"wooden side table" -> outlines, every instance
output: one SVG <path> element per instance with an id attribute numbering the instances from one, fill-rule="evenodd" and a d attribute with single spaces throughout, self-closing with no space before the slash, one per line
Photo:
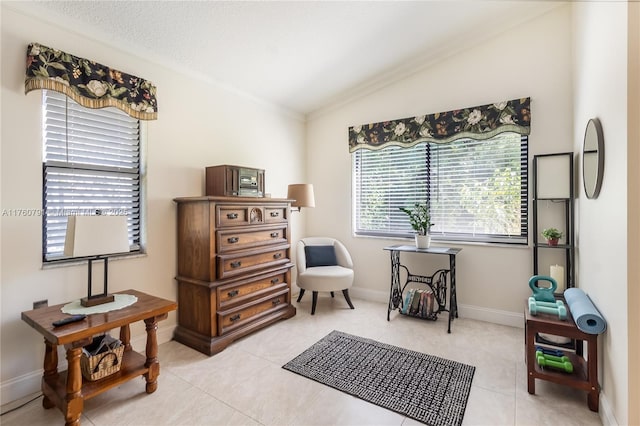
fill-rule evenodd
<path id="1" fill-rule="evenodd" d="M 536 316 L 531 315 L 528 308 L 525 308 L 525 344 L 528 385 L 528 394 L 535 394 L 535 378 L 583 390 L 588 392 L 587 401 L 590 410 L 597 412 L 599 408 L 599 391 L 597 367 L 598 363 L 597 356 L 597 335 L 584 333 L 578 329 L 567 305 L 567 319 L 563 321 L 559 319 L 557 315 L 546 314 L 540 313 Z M 535 337 L 537 333 L 544 333 L 576 339 L 576 353 L 565 351 L 566 356 L 570 358 L 574 370 L 571 374 L 548 368 L 543 368 L 538 365 L 535 355 Z M 587 360 L 583 356 L 583 342 L 587 342 Z"/>
<path id="2" fill-rule="evenodd" d="M 128 290 L 121 293 L 137 296 L 138 301 L 132 305 L 115 311 L 88 315 L 85 320 L 54 328 L 51 322 L 68 316 L 60 311 L 64 304 L 23 312 L 21 318 L 45 337 L 44 372 L 42 382 L 43 406 L 48 409 L 56 406 L 64 413 L 66 426 L 79 426 L 84 401 L 118 385 L 141 375 L 146 378 L 146 393 L 153 393 L 157 388 L 157 378 L 160 372 L 156 331 L 158 321 L 166 319 L 169 312 L 177 308 L 176 302 L 159 298 L 134 290 Z M 122 365 L 119 371 L 96 381 L 83 381 L 80 363 L 82 348 L 91 343 L 92 337 L 109 331 L 120 326 L 120 339 L 125 346 Z M 145 321 L 147 336 L 145 356 L 133 351 L 130 342 L 130 324 L 137 321 Z M 65 345 L 68 371 L 58 372 L 57 345 Z"/>

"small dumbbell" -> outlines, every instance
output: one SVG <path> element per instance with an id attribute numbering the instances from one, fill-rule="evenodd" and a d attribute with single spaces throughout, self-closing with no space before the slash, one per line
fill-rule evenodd
<path id="1" fill-rule="evenodd" d="M 557 349 L 553 349 L 546 347 L 540 346 L 536 346 L 536 352 L 541 352 L 544 354 L 548 355 L 552 355 L 560 357 L 564 356 L 564 352 L 561 350 Z"/>
<path id="2" fill-rule="evenodd" d="M 558 315 L 559 319 L 562 320 L 566 319 L 567 315 L 566 307 L 564 305 L 561 301 L 557 301 L 554 307 L 540 305 L 540 302 L 536 301 L 533 297 L 529 297 L 528 301 L 530 313 L 535 316 L 539 313 L 546 313 L 554 315 Z"/>
<path id="3" fill-rule="evenodd" d="M 547 307 L 556 308 L 559 306 L 564 306 L 564 304 L 561 300 L 557 300 L 554 302 L 545 302 L 536 300 L 532 297 L 529 298 L 532 299 L 532 298 L 537 302 L 535 303 L 539 306 Z"/>
<path id="4" fill-rule="evenodd" d="M 559 356 L 554 355 L 546 354 L 541 351 L 536 351 L 536 357 L 543 357 L 548 360 L 560 362 L 570 362 L 570 359 L 566 356 L 565 355 Z"/>
<path id="5" fill-rule="evenodd" d="M 545 367 L 550 367 L 558 369 L 563 370 L 568 373 L 573 373 L 573 366 L 571 362 L 567 359 L 566 361 L 557 361 L 546 358 L 548 357 L 543 355 L 537 357 L 537 361 L 540 366 Z"/>

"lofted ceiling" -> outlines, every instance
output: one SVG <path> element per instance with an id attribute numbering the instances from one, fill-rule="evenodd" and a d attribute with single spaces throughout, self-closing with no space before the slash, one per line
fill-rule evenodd
<path id="1" fill-rule="evenodd" d="M 511 0 L 449 0 L 443 1 L 73 1 L 6 2 L 19 9 L 53 21 L 100 41 L 203 80 L 229 88 L 303 116 L 360 95 L 412 73 L 449 55 L 469 48 L 508 29 L 558 6 L 558 2 Z"/>

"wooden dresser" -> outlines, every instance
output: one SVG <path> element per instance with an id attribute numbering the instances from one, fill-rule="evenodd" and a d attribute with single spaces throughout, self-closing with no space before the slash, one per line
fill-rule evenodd
<path id="1" fill-rule="evenodd" d="M 289 318 L 295 315 L 296 310 L 291 304 L 291 270 L 289 213 L 291 200 L 266 198 L 207 196 L 174 199 L 178 206 L 178 324 L 173 339 L 208 355 L 218 353 L 236 339 L 281 319 Z"/>

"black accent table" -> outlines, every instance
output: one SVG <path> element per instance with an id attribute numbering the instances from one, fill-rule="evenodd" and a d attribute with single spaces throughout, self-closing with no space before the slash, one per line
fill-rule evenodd
<path id="1" fill-rule="evenodd" d="M 402 308 L 403 298 L 403 293 L 409 283 L 413 282 L 427 285 L 431 289 L 438 304 L 438 309 L 436 313 L 444 311 L 449 312 L 448 327 L 448 333 L 451 333 L 451 323 L 454 317 L 458 317 L 456 286 L 456 256 L 462 249 L 458 248 L 444 247 L 432 247 L 425 249 L 419 249 L 412 245 L 395 245 L 393 246 L 384 247 L 384 250 L 390 251 L 391 261 L 391 276 L 390 291 L 387 320 L 390 321 L 390 311 Z M 424 276 L 411 274 L 406 266 L 401 264 L 400 257 L 401 252 L 424 254 L 447 255 L 449 258 L 449 270 L 442 269 L 437 271 L 431 276 Z M 446 307 L 446 278 L 447 272 L 450 277 L 449 308 Z M 400 267 L 405 269 L 407 273 L 407 281 L 403 284 L 400 283 Z"/>

